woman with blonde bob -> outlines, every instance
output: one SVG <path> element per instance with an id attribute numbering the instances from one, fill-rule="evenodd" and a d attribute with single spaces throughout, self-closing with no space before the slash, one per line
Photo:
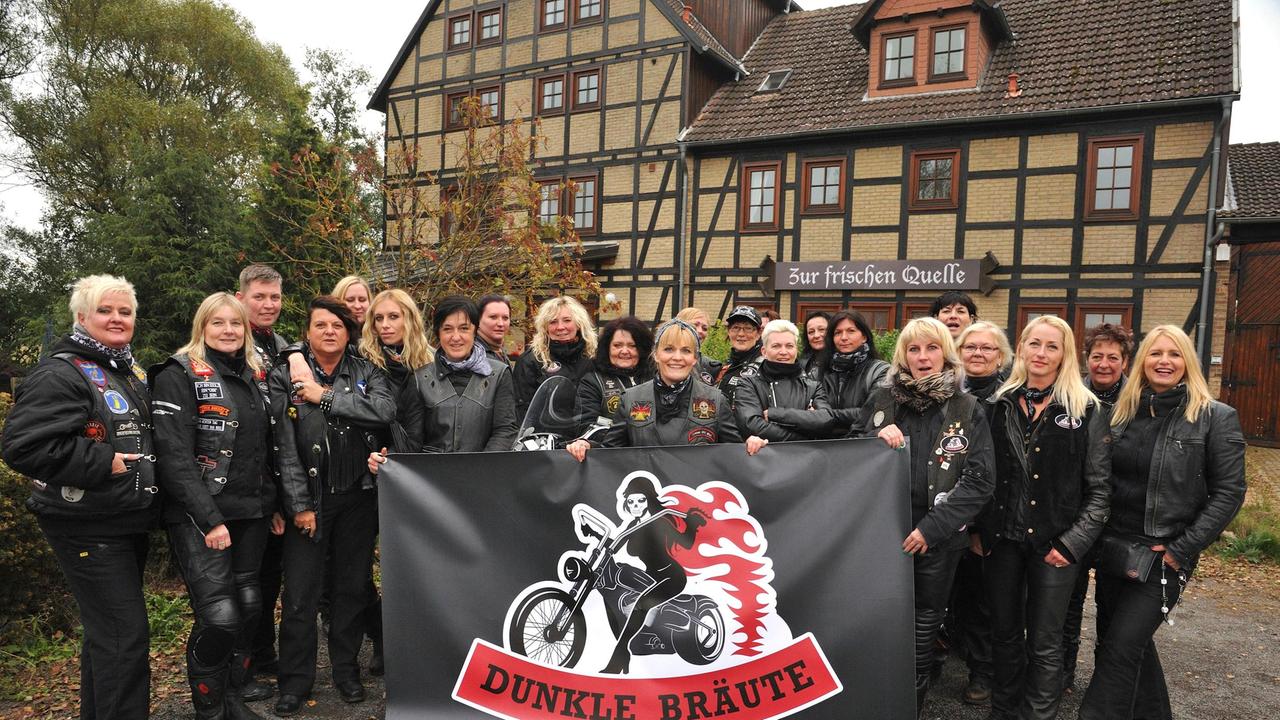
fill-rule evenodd
<path id="1" fill-rule="evenodd" d="M 534 335 L 528 349 L 516 363 L 513 377 L 516 399 L 517 421 L 524 418 L 534 394 L 543 381 L 552 376 L 568 377 L 574 383 L 566 399 L 567 404 L 563 409 L 565 417 L 572 414 L 578 384 L 591 367 L 591 359 L 595 356 L 598 342 L 597 334 L 586 308 L 575 298 L 563 295 L 544 301 L 534 317 Z"/>
<path id="2" fill-rule="evenodd" d="M 1062 632 L 1071 595 L 1081 564 L 1105 524 L 1109 507 L 1108 413 L 1083 384 L 1072 329 L 1057 316 L 1042 316 L 1029 321 L 1021 334 L 1011 374 L 991 402 L 991 428 L 997 480 L 993 498 L 980 522 L 987 601 L 991 615 L 993 668 L 992 717 L 1049 720 L 1057 715 L 1063 687 Z"/>
<path id="3" fill-rule="evenodd" d="M 787 320 L 773 320 L 764 326 L 761 335 L 762 361 L 759 374 L 743 378 L 735 396 L 735 410 L 740 432 L 746 436 L 747 453 L 753 456 L 771 441 L 787 441 L 825 438 L 836 423 L 822 382 L 808 375 L 799 357 L 799 328 Z"/>
<path id="4" fill-rule="evenodd" d="M 878 436 L 892 448 L 902 449 L 909 443 L 911 485 L 910 489 L 913 530 L 902 542 L 902 551 L 913 556 L 915 583 L 915 640 L 917 715 L 921 713 L 929 686 L 935 640 L 942 624 L 957 563 L 969 545 L 967 529 L 990 497 L 994 480 L 990 431 L 981 406 L 975 397 L 961 391 L 963 370 L 948 328 L 935 318 L 918 318 L 908 323 L 899 335 L 885 383 L 874 390 L 866 403 L 864 436 Z"/>
<path id="5" fill-rule="evenodd" d="M 957 351 L 965 369 L 965 391 L 983 400 L 990 398 L 1007 379 L 1014 355 L 1008 339 L 1003 329 L 993 323 L 979 320 L 965 327 L 956 340 Z"/>
<path id="6" fill-rule="evenodd" d="M 259 717 L 242 704 L 241 688 L 247 683 L 252 640 L 261 608 L 259 568 L 270 530 L 280 535 L 284 530 L 283 518 L 277 513 L 268 524 L 262 508 L 275 506 L 271 468 L 269 405 L 258 384 L 266 376 L 253 342 L 248 312 L 231 293 L 214 293 L 201 302 L 193 320 L 190 340 L 165 362 L 152 369 L 153 415 L 158 481 L 165 494 L 164 514 L 171 550 L 184 578 L 195 620 L 187 646 L 187 672 L 197 719 Z"/>
<path id="7" fill-rule="evenodd" d="M 360 353 L 373 364 L 387 373 L 391 381 L 393 395 L 398 397 L 406 382 L 417 369 L 431 363 L 435 357 L 427 342 L 423 317 L 416 303 L 404 290 L 393 288 L 378 293 L 369 305 L 368 321 L 363 326 L 359 346 Z"/>
<path id="8" fill-rule="evenodd" d="M 349 275 L 343 277 L 336 283 L 331 295 L 340 299 L 346 306 L 358 324 L 363 324 L 368 310 L 372 307 L 370 300 L 372 293 L 369 283 L 361 277 L 356 275 Z"/>
<path id="9" fill-rule="evenodd" d="M 656 371 L 651 379 L 624 391 L 609 428 L 603 436 L 575 440 L 565 448 L 581 463 L 590 447 L 623 447 L 699 445 L 742 441 L 731 409 L 718 389 L 702 381 L 696 370 L 700 344 L 696 329 L 681 320 L 673 319 L 659 327 L 655 335 L 653 358 Z"/>
<path id="10" fill-rule="evenodd" d="M 1098 545 L 1096 566 L 1097 646 L 1095 670 L 1078 715 L 1084 720 L 1168 719 L 1172 717 L 1166 683 L 1154 641 L 1155 632 L 1172 611 L 1202 552 L 1217 539 L 1242 506 L 1246 489 L 1244 471 L 1245 444 L 1236 410 L 1213 399 L 1189 337 L 1177 326 L 1163 325 L 1150 329 L 1135 355 L 1133 373 L 1118 397 L 1111 419 L 1111 514 Z"/>
<path id="11" fill-rule="evenodd" d="M 76 601 L 84 631 L 80 662 L 80 717 L 114 719 L 147 718 L 149 701 L 149 635 L 143 578 L 149 531 L 156 514 L 150 396 L 131 352 L 138 303 L 133 285 L 121 277 L 95 274 L 76 281 L 68 304 L 74 323 L 69 334 L 55 343 L 50 352 L 17 388 L 13 407 L 3 428 L 3 458 L 12 469 L 36 481 L 26 505 L 36 518 L 56 557 Z"/>

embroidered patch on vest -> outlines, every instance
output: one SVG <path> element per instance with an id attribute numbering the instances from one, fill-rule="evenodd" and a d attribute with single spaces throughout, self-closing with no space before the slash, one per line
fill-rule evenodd
<path id="1" fill-rule="evenodd" d="M 298 411 L 296 406 L 290 406 L 287 410 L 287 416 L 292 420 L 296 420 L 298 417 Z"/>
<path id="2" fill-rule="evenodd" d="M 75 503 L 80 501 L 83 497 L 85 493 L 84 489 L 73 487 L 63 486 L 61 489 L 61 495 L 64 500 L 70 503 Z"/>
<path id="3" fill-rule="evenodd" d="M 141 434 L 141 426 L 136 422 L 130 421 L 117 424 L 115 428 L 115 433 L 117 437 L 133 436 L 137 436 Z"/>
<path id="4" fill-rule="evenodd" d="M 213 382 L 202 382 L 194 382 L 195 393 L 198 400 L 223 399 L 224 397 L 221 383 Z"/>
<path id="5" fill-rule="evenodd" d="M 224 418 L 230 416 L 231 409 L 224 406 L 213 404 L 201 404 L 198 408 L 198 414 L 204 415 L 205 414 L 210 413 L 218 415 Z"/>
<path id="6" fill-rule="evenodd" d="M 1055 418 L 1055 424 L 1065 429 L 1072 430 L 1078 429 L 1082 425 L 1082 421 L 1078 418 L 1065 414 L 1061 414 Z"/>
<path id="7" fill-rule="evenodd" d="M 107 383 L 107 379 L 103 370 L 98 364 L 78 358 L 72 358 L 73 364 L 84 374 L 87 379 L 101 390 Z"/>
<path id="8" fill-rule="evenodd" d="M 966 451 L 969 444 L 967 438 L 962 435 L 956 434 L 945 436 L 942 440 L 940 446 L 943 451 L 948 454 L 957 454 Z"/>
<path id="9" fill-rule="evenodd" d="M 652 413 L 652 405 L 647 402 L 633 404 L 630 413 L 630 418 L 634 421 L 640 422 L 647 421 L 650 417 Z"/>
<path id="10" fill-rule="evenodd" d="M 715 444 L 717 437 L 716 433 L 712 429 L 705 427 L 695 427 L 688 432 L 687 437 L 687 443 L 691 445 L 702 444 Z"/>
<path id="11" fill-rule="evenodd" d="M 872 420 L 872 425 L 875 427 L 880 427 L 883 423 L 885 419 L 885 412 L 882 410 L 877 410 L 874 414 Z"/>
<path id="12" fill-rule="evenodd" d="M 610 416 L 615 413 L 620 405 L 621 397 L 620 395 L 612 395 L 606 399 L 606 408 Z"/>
<path id="13" fill-rule="evenodd" d="M 211 377 L 214 373 L 212 367 L 205 363 L 193 358 L 190 361 L 190 366 L 193 374 L 199 377 Z"/>
<path id="14" fill-rule="evenodd" d="M 216 468 L 217 464 L 217 460 L 204 455 L 197 455 L 195 458 L 197 465 L 211 469 Z"/>
<path id="15" fill-rule="evenodd" d="M 104 424 L 96 420 L 90 420 L 85 424 L 83 436 L 97 443 L 101 443 L 107 441 L 107 431 Z"/>
<path id="16" fill-rule="evenodd" d="M 693 402 L 692 411 L 693 416 L 699 419 L 706 420 L 714 418 L 716 414 L 716 404 L 705 398 L 698 398 Z"/>
<path id="17" fill-rule="evenodd" d="M 120 393 L 114 390 L 109 390 L 104 393 L 104 399 L 111 412 L 115 414 L 125 414 L 130 411 L 130 407 L 124 396 Z"/>
<path id="18" fill-rule="evenodd" d="M 197 418 L 197 429 L 201 431 L 212 432 L 224 432 L 226 424 L 225 421 L 219 419 Z"/>

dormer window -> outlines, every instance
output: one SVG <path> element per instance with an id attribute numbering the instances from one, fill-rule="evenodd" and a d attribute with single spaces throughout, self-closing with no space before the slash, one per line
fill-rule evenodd
<path id="1" fill-rule="evenodd" d="M 884 36 L 884 67 L 881 85 L 910 84 L 914 79 L 915 51 L 915 44 L 916 34 L 912 33 Z"/>
<path id="2" fill-rule="evenodd" d="M 787 81 L 792 73 L 792 69 L 785 69 L 770 72 L 757 90 L 757 93 L 775 92 L 781 89 Z"/>
<path id="3" fill-rule="evenodd" d="M 964 77 L 965 73 L 966 26 L 957 27 L 934 30 L 931 75 L 931 80 L 944 79 L 949 80 Z"/>

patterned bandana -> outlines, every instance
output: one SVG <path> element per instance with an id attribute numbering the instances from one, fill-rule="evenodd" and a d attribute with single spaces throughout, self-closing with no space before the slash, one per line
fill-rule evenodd
<path id="1" fill-rule="evenodd" d="M 685 379 L 673 386 L 667 385 L 662 379 L 660 374 L 655 374 L 654 386 L 657 403 L 657 419 L 659 423 L 664 423 L 675 417 L 681 408 L 681 398 L 688 392 L 694 373 L 690 373 Z"/>
<path id="2" fill-rule="evenodd" d="M 81 324 L 75 322 L 70 340 L 82 346 L 95 351 L 110 358 L 121 361 L 131 368 L 135 363 L 132 355 L 131 344 L 127 344 L 122 348 L 115 348 L 107 346 L 93 338 Z"/>
<path id="3" fill-rule="evenodd" d="M 904 404 L 921 414 L 934 405 L 943 403 L 955 394 L 957 387 L 954 370 L 949 369 L 939 373 L 934 373 L 915 380 L 907 370 L 899 370 L 892 380 L 891 391 L 894 398 L 899 404 Z"/>
<path id="4" fill-rule="evenodd" d="M 869 344 L 865 342 L 851 353 L 842 353 L 837 351 L 833 353 L 830 363 L 830 367 L 831 371 L 838 373 L 846 372 L 855 368 L 862 364 L 869 356 L 870 352 L 870 348 Z"/>

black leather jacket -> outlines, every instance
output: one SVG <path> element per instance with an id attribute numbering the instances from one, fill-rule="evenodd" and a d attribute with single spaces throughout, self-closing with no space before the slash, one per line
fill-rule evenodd
<path id="1" fill-rule="evenodd" d="M 271 407 L 278 448 L 277 463 L 281 478 L 284 510 L 290 518 L 302 511 L 319 511 L 323 494 L 323 472 L 328 446 L 328 421 L 330 416 L 342 420 L 363 439 L 367 454 L 386 444 L 387 427 L 395 420 L 395 407 L 386 374 L 348 349 L 334 372 L 333 399 L 328 415 L 316 404 L 295 402 L 288 363 L 283 361 L 271 371 L 269 379 Z"/>
<path id="2" fill-rule="evenodd" d="M 1157 441 L 1151 458 L 1144 523 L 1146 534 L 1154 538 L 1170 538 L 1167 548 L 1183 567 L 1193 567 L 1201 552 L 1217 539 L 1239 510 L 1245 498 L 1245 443 L 1237 413 L 1231 406 L 1215 401 L 1191 423 L 1184 418 L 1185 399 L 1179 406 Z M 1125 433 L 1125 423 L 1111 428 L 1112 443 Z"/>
<path id="3" fill-rule="evenodd" d="M 468 378 L 462 393 L 458 392 L 450 375 L 459 371 L 449 372 L 437 355 L 437 360 L 415 371 L 400 398 L 397 416 L 410 446 L 396 448 L 402 452 L 486 452 L 510 450 L 515 439 L 517 428 L 511 372 L 505 362 L 491 356 L 487 358 L 493 373 L 486 377 L 464 371 Z"/>
<path id="4" fill-rule="evenodd" d="M 567 364 L 553 363 L 554 370 L 547 370 L 536 357 L 532 349 L 527 349 L 515 363 L 512 376 L 516 405 L 517 425 L 523 421 L 534 395 L 543 382 L 552 376 L 561 376 L 569 378 L 574 386 L 574 393 L 568 396 L 568 400 L 571 404 L 575 400 L 577 386 L 592 366 L 592 358 L 586 354 L 579 355 L 573 362 Z M 572 412 L 572 406 L 565 408 L 566 412 Z"/>
<path id="5" fill-rule="evenodd" d="M 790 377 L 773 378 L 760 374 L 742 378 L 737 390 L 735 412 L 741 434 L 745 437 L 754 435 L 770 441 L 783 441 L 826 438 L 835 422 L 822 383 L 802 374 Z M 768 412 L 768 420 L 763 416 Z"/>
<path id="6" fill-rule="evenodd" d="M 1051 400 L 1045 408 L 1029 442 L 1025 442 L 1024 414 L 1015 405 L 1017 394 L 1010 392 L 988 401 L 997 479 L 994 494 L 979 520 L 984 547 L 991 548 L 997 538 L 1030 542 L 1040 553 L 1047 553 L 1051 545 L 1076 562 L 1083 560 L 1109 518 L 1110 496 L 1110 464 L 1109 411 L 1092 404 L 1081 419 L 1069 415 L 1063 406 Z"/>
<path id="7" fill-rule="evenodd" d="M 829 437 L 859 436 L 865 422 L 863 408 L 868 398 L 877 385 L 881 384 L 889 369 L 889 364 L 882 360 L 869 358 L 843 374 L 829 369 L 822 375 L 822 383 L 835 420 Z"/>

